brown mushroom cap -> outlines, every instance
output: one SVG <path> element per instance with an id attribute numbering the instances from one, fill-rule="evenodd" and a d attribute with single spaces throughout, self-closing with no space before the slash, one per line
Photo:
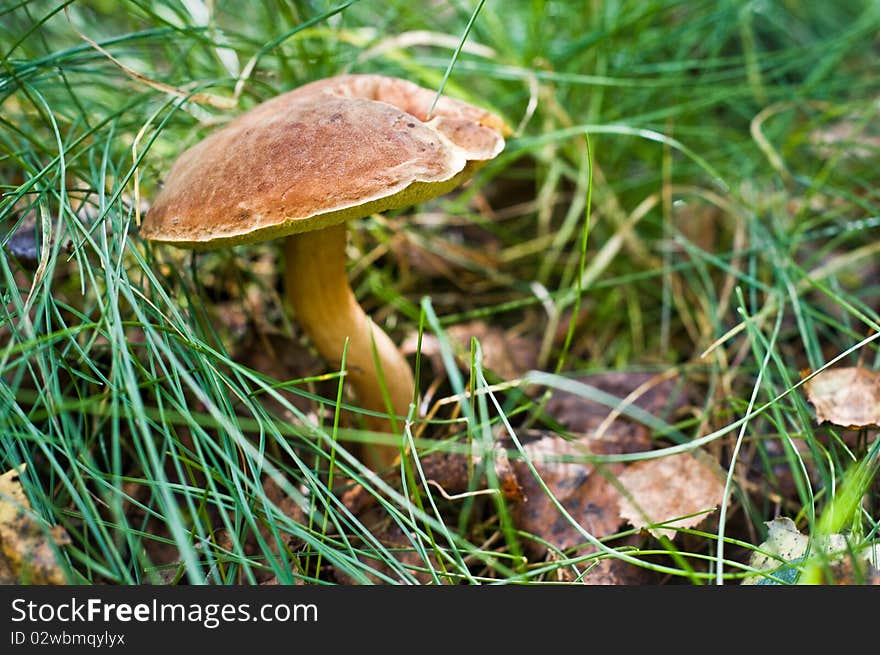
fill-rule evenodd
<path id="1" fill-rule="evenodd" d="M 450 191 L 503 149 L 508 128 L 498 116 L 463 102 L 441 96 L 429 120 L 427 113 L 437 94 L 405 80 L 375 75 L 345 75 L 310 83 L 262 103 L 184 152 L 173 166 L 139 230 L 143 238 L 190 248 L 205 249 L 256 242 L 321 228 L 388 209 L 407 206 Z"/>

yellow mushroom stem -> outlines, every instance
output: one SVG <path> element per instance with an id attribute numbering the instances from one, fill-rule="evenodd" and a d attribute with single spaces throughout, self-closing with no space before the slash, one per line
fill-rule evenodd
<path id="1" fill-rule="evenodd" d="M 388 404 L 396 417 L 397 434 L 402 432 L 403 422 L 414 396 L 414 380 L 409 364 L 392 341 L 383 330 L 371 322 L 357 301 L 350 286 L 346 269 L 346 225 L 341 223 L 327 228 L 288 236 L 285 240 L 286 292 L 295 314 L 295 318 L 321 356 L 334 366 L 340 366 L 346 337 L 348 341 L 345 366 L 345 382 L 352 384 L 361 408 L 383 413 L 383 417 L 364 415 L 365 424 L 371 431 L 395 433 L 388 412 Z M 361 452 L 361 460 L 375 469 L 392 464 L 399 453 L 399 448 L 384 444 L 374 444 Z M 381 383 L 375 364 L 373 342 L 382 374 Z M 390 400 L 386 404 L 385 392 Z"/>

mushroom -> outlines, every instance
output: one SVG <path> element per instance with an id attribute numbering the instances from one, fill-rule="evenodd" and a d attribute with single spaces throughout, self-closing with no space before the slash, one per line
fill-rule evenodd
<path id="1" fill-rule="evenodd" d="M 261 103 L 179 155 L 139 229 L 145 239 L 191 249 L 212 249 L 284 237 L 285 288 L 294 316 L 318 352 L 330 363 L 340 366 L 345 339 L 349 339 L 344 372 L 353 387 L 361 407 L 379 414 L 364 417 L 370 430 L 394 433 L 395 417 L 407 416 L 410 403 L 416 400 L 412 370 L 387 334 L 369 320 L 350 288 L 346 271 L 346 221 L 409 205 L 449 192 L 502 150 L 509 129 L 500 117 L 467 103 L 443 96 L 433 106 L 435 92 L 402 79 L 376 75 L 343 75 L 313 82 Z M 360 456 L 374 468 L 392 463 L 400 449 L 385 445 Z"/>

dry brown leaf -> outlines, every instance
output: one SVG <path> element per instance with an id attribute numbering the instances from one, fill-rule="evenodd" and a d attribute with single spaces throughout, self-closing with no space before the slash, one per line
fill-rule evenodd
<path id="1" fill-rule="evenodd" d="M 0 567 L 3 576 L 12 575 L 16 583 L 40 585 L 66 585 L 66 576 L 56 557 L 56 552 L 52 545 L 60 546 L 70 543 L 70 538 L 60 526 L 46 527 L 32 514 L 30 505 L 20 483 L 20 473 L 24 470 L 23 466 L 10 470 L 0 476 L 0 560 L 5 560 L 5 566 Z"/>
<path id="2" fill-rule="evenodd" d="M 307 525 L 309 521 L 305 511 L 300 504 L 283 489 L 274 479 L 267 475 L 262 478 L 263 490 L 270 502 L 274 504 L 283 515 L 292 519 L 301 525 Z M 259 531 L 268 544 L 272 553 L 277 555 L 282 546 L 278 542 L 269 526 L 268 522 L 260 522 L 258 526 Z M 294 553 L 305 548 L 305 543 L 293 535 L 283 531 L 279 534 L 285 542 L 283 547 Z M 278 584 L 277 577 L 274 583 L 269 579 L 264 579 L 262 573 L 257 575 L 261 584 Z M 293 584 L 303 584 L 298 578 Z"/>
<path id="3" fill-rule="evenodd" d="M 319 360 L 308 345 L 293 340 L 286 335 L 254 329 L 253 323 L 249 323 L 249 328 L 245 332 L 235 351 L 235 361 L 252 368 L 273 379 L 289 381 L 327 372 L 327 366 Z M 276 392 L 295 407 L 305 413 L 314 409 L 315 403 L 302 395 L 280 387 Z M 292 414 L 277 400 L 269 394 L 262 394 L 261 402 L 271 413 L 294 420 Z M 300 388 L 316 391 L 320 395 L 330 398 L 335 397 L 338 380 L 332 379 L 325 382 L 317 382 L 314 389 L 309 389 L 303 384 Z"/>
<path id="4" fill-rule="evenodd" d="M 593 586 L 609 586 L 658 584 L 661 578 L 660 574 L 645 567 L 635 565 L 621 559 L 610 557 L 606 557 L 593 564 L 579 582 Z M 617 544 L 618 548 L 626 542 L 635 547 L 639 546 L 637 537 L 631 536 Z"/>
<path id="5" fill-rule="evenodd" d="M 817 423 L 828 421 L 840 426 L 854 428 L 880 426 L 880 378 L 876 372 L 860 367 L 840 367 L 822 371 L 804 385 L 808 400 L 815 406 Z"/>
<path id="6" fill-rule="evenodd" d="M 700 524 L 706 517 L 705 510 L 712 510 L 721 504 L 724 494 L 724 478 L 717 466 L 690 453 L 686 452 L 656 459 L 644 460 L 630 464 L 618 477 L 619 482 L 627 490 L 620 503 L 621 516 L 636 528 L 647 528 L 654 536 L 664 535 L 671 539 L 676 535 L 676 528 L 689 528 Z M 664 522 L 669 527 L 657 528 L 648 526 Z"/>
<path id="7" fill-rule="evenodd" d="M 131 480 L 122 484 L 122 496 L 126 515 L 130 525 L 141 525 L 149 537 L 142 540 L 143 553 L 152 565 L 153 573 L 151 584 L 172 584 L 180 574 L 182 566 L 180 552 L 171 534 L 167 523 L 157 519 L 149 512 L 150 500 L 153 491 L 152 486 L 141 481 Z M 189 432 L 184 427 L 179 434 L 184 441 L 190 438 Z M 191 484 L 198 484 L 195 480 L 191 480 Z"/>
<path id="8" fill-rule="evenodd" d="M 553 432 L 530 431 L 519 436 L 525 441 L 523 449 L 553 496 L 577 524 L 595 538 L 603 538 L 617 533 L 625 521 L 620 510 L 621 497 L 612 480 L 626 469 L 623 463 L 607 463 L 601 471 L 589 462 L 591 453 L 603 455 L 647 451 L 653 446 L 648 428 L 622 415 L 615 415 L 613 409 L 575 394 L 556 390 L 546 404 L 546 414 L 581 437 L 568 440 Z M 579 555 L 592 553 L 594 548 L 585 544 L 584 535 L 556 506 L 522 459 L 512 459 L 511 464 L 524 497 L 524 501 L 511 503 L 511 516 L 517 528 L 535 535 L 539 539 L 523 543 L 530 557 L 541 558 L 549 553 L 543 541 L 561 550 L 576 548 Z M 580 380 L 656 416 L 680 408 L 687 398 L 671 375 L 645 373 L 617 372 L 584 376 Z M 632 565 L 614 564 L 609 560 L 595 565 L 583 579 L 586 584 L 612 584 L 614 580 L 633 580 L 642 576 Z"/>
<path id="9" fill-rule="evenodd" d="M 513 468 L 506 451 L 500 447 L 496 447 L 495 472 L 498 477 L 500 490 L 505 499 L 509 501 L 523 502 L 527 500 L 525 493 Z"/>
<path id="10" fill-rule="evenodd" d="M 524 450 L 549 490 L 570 516 L 591 535 L 598 538 L 605 537 L 617 531 L 622 522 L 619 511 L 619 494 L 612 484 L 585 459 L 589 452 L 585 443 L 566 440 L 553 433 L 545 433 L 538 438 L 524 445 Z M 518 529 L 535 535 L 540 539 L 523 543 L 531 557 L 540 558 L 546 555 L 547 549 L 541 541 L 549 543 L 561 550 L 567 550 L 585 542 L 584 536 L 558 509 L 532 473 L 525 461 L 512 458 L 511 464 L 523 493 L 525 501 L 511 504 L 511 517 Z M 608 466 L 610 474 L 619 471 L 622 465 L 614 464 Z"/>

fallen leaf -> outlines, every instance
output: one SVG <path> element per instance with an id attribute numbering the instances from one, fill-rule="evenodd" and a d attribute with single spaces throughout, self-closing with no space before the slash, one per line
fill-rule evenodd
<path id="1" fill-rule="evenodd" d="M 545 406 L 545 413 L 577 436 L 567 439 L 552 431 L 529 430 L 520 435 L 524 451 L 553 498 L 549 496 L 523 458 L 511 458 L 511 464 L 524 499 L 510 504 L 511 517 L 517 528 L 537 538 L 524 540 L 523 547 L 532 559 L 548 557 L 552 547 L 561 551 L 573 549 L 576 556 L 595 553 L 595 547 L 587 543 L 583 531 L 596 538 L 605 538 L 617 533 L 626 520 L 621 511 L 622 498 L 613 480 L 628 468 L 622 463 L 604 463 L 600 469 L 590 461 L 592 453 L 604 455 L 647 451 L 652 447 L 651 430 L 617 410 L 630 404 L 657 417 L 676 410 L 684 404 L 686 397 L 672 374 L 614 372 L 585 376 L 577 379 L 621 399 L 616 409 L 573 393 L 555 390 Z M 623 562 L 612 564 L 613 557 L 596 563 L 581 581 L 588 584 L 614 584 L 614 580 L 644 580 L 645 574 L 639 567 Z"/>
<path id="2" fill-rule="evenodd" d="M 14 585 L 19 583 L 19 582 L 14 570 L 5 557 L 0 557 L 0 585 Z"/>
<path id="3" fill-rule="evenodd" d="M 0 567 L 0 574 L 13 576 L 15 584 L 52 585 L 66 585 L 66 575 L 58 560 L 54 546 L 62 546 L 70 543 L 70 538 L 61 526 L 46 526 L 33 514 L 20 482 L 20 474 L 25 470 L 23 465 L 0 475 L 0 560 L 5 560 L 5 566 Z"/>
<path id="4" fill-rule="evenodd" d="M 860 367 L 840 367 L 822 371 L 804 384 L 807 398 L 815 406 L 817 422 L 821 424 L 826 421 L 845 427 L 854 428 L 880 426 L 880 378 L 876 372 Z"/>
<path id="5" fill-rule="evenodd" d="M 144 556 L 150 564 L 148 571 L 150 584 L 174 584 L 184 570 L 179 548 L 175 542 L 167 523 L 154 516 L 149 510 L 154 487 L 150 484 L 133 479 L 123 483 L 121 489 L 125 512 L 129 524 L 142 526 L 145 535 L 140 544 Z M 184 427 L 180 432 L 180 437 L 185 440 L 191 436 Z"/>
<path id="6" fill-rule="evenodd" d="M 495 471 L 498 478 L 500 490 L 505 499 L 512 501 L 522 502 L 527 500 L 523 489 L 519 482 L 518 477 L 514 471 L 506 451 L 502 448 L 496 448 L 495 467 Z"/>
<path id="7" fill-rule="evenodd" d="M 510 380 L 519 377 L 537 365 L 538 343 L 533 339 L 481 321 L 474 321 L 469 323 L 455 325 L 448 328 L 447 333 L 459 342 L 464 350 L 469 353 L 471 340 L 475 338 L 479 341 L 482 353 L 482 366 L 493 372 L 503 380 Z"/>
<path id="8" fill-rule="evenodd" d="M 638 461 L 628 466 L 618 477 L 619 482 L 626 490 L 627 494 L 622 497 L 620 504 L 621 516 L 636 528 L 646 528 L 655 536 L 664 535 L 671 539 L 675 537 L 677 528 L 689 528 L 700 524 L 706 517 L 706 510 L 713 510 L 722 503 L 724 492 L 724 480 L 718 467 L 690 453 L 686 452 L 660 458 Z M 661 523 L 666 524 L 661 528 L 654 526 Z"/>
<path id="9" fill-rule="evenodd" d="M 613 484 L 588 461 L 589 454 L 602 449 L 602 444 L 567 440 L 553 433 L 532 433 L 532 440 L 523 445 L 523 450 L 551 494 L 580 527 L 594 537 L 601 538 L 615 533 L 622 523 L 619 511 L 619 495 Z M 536 537 L 525 541 L 523 546 L 532 558 L 539 559 L 545 556 L 548 550 L 547 544 L 564 551 L 585 543 L 585 535 L 558 508 L 523 459 L 513 458 L 510 463 L 515 473 L 524 497 L 524 501 L 511 504 L 511 517 L 517 528 Z M 622 465 L 612 464 L 607 466 L 609 475 L 620 472 Z M 592 546 L 577 550 L 578 554 L 593 552 Z"/>
<path id="10" fill-rule="evenodd" d="M 252 368 L 271 379 L 287 382 L 329 372 L 328 365 L 318 358 L 307 343 L 295 341 L 288 336 L 274 332 L 262 331 L 253 324 L 249 324 L 250 328 L 246 330 L 242 339 L 237 345 L 234 356 L 236 362 Z M 275 392 L 296 408 L 305 413 L 314 409 L 316 403 L 300 393 L 279 387 Z M 296 387 L 309 391 L 313 391 L 327 398 L 334 398 L 338 385 L 337 379 L 316 382 L 311 385 L 301 384 Z M 260 394 L 261 402 L 269 411 L 278 416 L 294 421 L 293 414 L 278 400 L 268 393 Z"/>
<path id="11" fill-rule="evenodd" d="M 776 569 L 788 563 L 796 562 L 802 558 L 809 541 L 808 537 L 800 533 L 791 519 L 787 517 L 779 517 L 764 524 L 769 528 L 766 540 L 760 544 L 759 550 L 753 551 L 750 557 L 749 566 L 753 569 L 761 571 L 768 571 Z M 798 572 L 795 567 L 786 567 L 775 573 L 776 577 L 787 583 L 795 583 Z M 741 584 L 774 584 L 773 580 L 757 575 L 744 578 Z"/>
<path id="12" fill-rule="evenodd" d="M 523 535 L 522 546 L 530 561 L 596 554 L 596 549 L 588 537 L 609 538 L 618 533 L 626 521 L 621 512 L 621 497 L 614 480 L 630 466 L 620 462 L 595 464 L 591 461 L 594 454 L 606 455 L 650 450 L 652 446 L 650 430 L 623 414 L 617 415 L 612 408 L 569 393 L 555 393 L 548 407 L 568 410 L 566 426 L 578 435 L 570 439 L 550 430 L 523 430 L 516 432 L 527 460 L 523 458 L 506 431 L 496 435 L 498 449 L 493 460 L 501 491 L 507 501 L 512 523 Z M 590 383 L 654 415 L 681 407 L 684 396 L 672 375 L 639 374 L 589 375 Z M 439 487 L 444 497 L 454 502 L 456 495 L 487 492 L 486 478 L 475 481 L 470 477 L 485 470 L 485 464 L 462 453 L 436 452 L 420 458 L 421 469 L 430 487 Z M 578 583 L 586 584 L 648 584 L 658 577 L 646 568 L 610 557 L 603 557 L 583 564 L 581 574 L 569 568 L 559 575 L 574 575 Z M 381 523 L 375 529 L 383 543 L 404 554 L 413 550 L 404 535 L 387 533 Z M 375 505 L 358 499 L 364 494 L 352 493 L 345 496 L 344 502 L 359 518 Z M 627 547 L 635 543 L 639 535 L 607 541 L 613 547 Z M 414 559 L 406 563 L 415 569 L 426 567 L 424 560 Z M 533 466 L 541 480 L 532 472 Z"/>
<path id="13" fill-rule="evenodd" d="M 608 433 L 600 439 L 569 440 L 547 431 L 522 446 L 556 503 L 547 494 L 524 460 L 510 459 L 524 497 L 522 501 L 510 503 L 511 518 L 518 529 L 537 538 L 523 540 L 523 546 L 530 559 L 551 561 L 560 557 L 557 551 L 570 551 L 572 556 L 581 556 L 596 553 L 597 548 L 588 542 L 582 531 L 596 538 L 607 538 L 619 531 L 624 522 L 620 514 L 620 495 L 611 479 L 625 467 L 622 463 L 603 464 L 604 470 L 599 469 L 588 461 L 589 453 L 616 453 L 629 439 L 618 440 Z M 588 585 L 634 585 L 655 583 L 658 576 L 647 569 L 613 557 L 604 557 L 583 565 L 584 572 L 576 577 L 577 582 Z M 635 536 L 614 541 L 613 548 L 635 545 Z M 556 501 L 564 508 L 565 514 L 557 508 Z"/>
<path id="14" fill-rule="evenodd" d="M 580 582 L 593 586 L 609 586 L 659 584 L 661 578 L 660 574 L 645 567 L 639 566 L 618 558 L 607 557 L 599 560 L 589 568 L 585 575 L 581 577 Z M 637 537 L 631 536 L 615 544 L 617 548 L 626 545 L 630 545 L 635 548 L 639 546 Z"/>
<path id="15" fill-rule="evenodd" d="M 844 535 L 834 534 L 814 538 L 811 544 L 810 538 L 799 531 L 793 521 L 787 517 L 778 517 L 765 523 L 768 528 L 767 538 L 750 556 L 749 565 L 753 570 L 764 572 L 773 571 L 773 578 L 758 574 L 743 578 L 742 585 L 768 585 L 797 582 L 799 570 L 795 565 L 802 561 L 809 545 L 812 552 L 819 552 L 828 555 L 851 555 L 851 550 Z M 839 584 L 863 583 L 878 584 L 880 573 L 875 565 L 880 555 L 880 546 L 864 548 L 856 557 L 860 561 L 857 568 L 852 556 L 846 556 L 832 564 L 834 580 Z"/>
<path id="16" fill-rule="evenodd" d="M 278 510 L 283 515 L 301 525 L 308 525 L 309 517 L 303 508 L 305 493 L 299 501 L 287 493 L 272 477 L 265 475 L 262 479 L 262 487 L 267 498 Z M 271 515 L 268 514 L 258 522 L 258 530 L 274 555 L 279 555 L 282 547 L 290 553 L 297 553 L 307 548 L 305 542 L 298 537 L 283 530 L 279 530 L 277 523 Z M 263 579 L 264 573 L 258 573 L 257 577 L 261 580 L 261 584 L 278 584 L 277 577 L 274 583 L 269 580 Z M 296 579 L 293 584 L 303 584 L 302 580 Z M 283 546 L 278 541 L 278 536 L 283 542 Z M 299 566 L 299 562 L 294 562 L 295 566 Z M 271 529 L 274 522 L 275 530 Z"/>

